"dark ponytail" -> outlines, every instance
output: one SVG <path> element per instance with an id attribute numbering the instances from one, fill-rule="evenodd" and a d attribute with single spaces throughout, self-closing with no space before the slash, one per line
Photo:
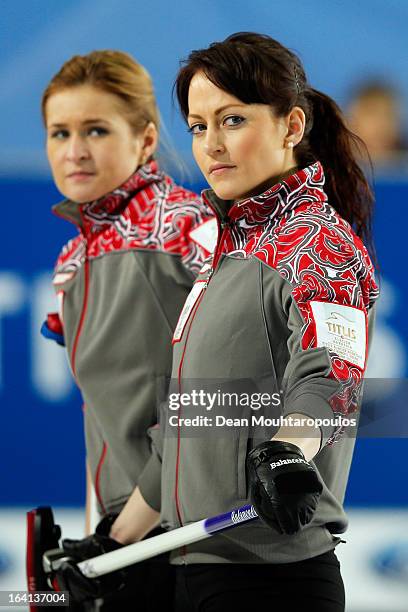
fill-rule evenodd
<path id="1" fill-rule="evenodd" d="M 365 156 L 369 162 L 369 154 L 363 141 L 346 127 L 341 110 L 331 97 L 315 89 L 308 87 L 304 93 L 311 106 L 311 119 L 310 126 L 305 137 L 295 150 L 297 161 L 300 166 L 304 166 L 313 161 L 319 160 L 324 167 L 326 180 L 325 188 L 329 201 L 342 217 L 351 223 L 355 231 L 372 251 L 372 214 L 374 202 L 374 196 L 362 170 L 356 160 L 356 155 L 361 158 Z"/>
<path id="2" fill-rule="evenodd" d="M 306 117 L 304 139 L 293 149 L 298 166 L 303 167 L 318 160 L 322 163 L 326 177 L 326 190 L 330 203 L 344 219 L 352 225 L 356 233 L 363 239 L 373 255 L 371 234 L 372 230 L 373 194 L 367 181 L 355 157 L 360 151 L 368 155 L 365 144 L 346 127 L 340 109 L 331 98 L 309 86 L 301 61 L 294 53 L 269 36 L 253 33 L 238 33 L 230 36 L 224 41 L 211 44 L 208 49 L 193 51 L 180 69 L 175 84 L 175 90 L 184 119 L 188 116 L 188 93 L 191 80 L 196 73 L 202 71 L 213 84 L 247 104 L 258 103 L 270 105 L 278 117 L 286 116 L 295 105 L 304 109 Z"/>

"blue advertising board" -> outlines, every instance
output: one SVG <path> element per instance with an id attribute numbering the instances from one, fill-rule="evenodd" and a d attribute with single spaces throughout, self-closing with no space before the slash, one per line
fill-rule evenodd
<path id="1" fill-rule="evenodd" d="M 50 208 L 60 197 L 52 183 L 45 179 L 28 180 L 2 179 L 0 183 L 2 210 L 2 228 L 0 246 L 0 389 L 1 423 L 0 439 L 3 463 L 0 479 L 0 505 L 82 505 L 84 501 L 84 450 L 81 397 L 72 380 L 67 364 L 64 350 L 41 337 L 39 331 L 44 315 L 55 308 L 50 282 L 52 267 L 61 247 L 76 231 L 74 227 L 51 214 Z M 370 376 L 396 379 L 407 377 L 408 319 L 405 315 L 408 281 L 405 271 L 406 253 L 405 229 L 408 225 L 408 183 L 384 183 L 376 185 L 377 202 L 375 224 L 376 245 L 381 271 L 382 296 L 378 308 L 376 338 L 371 357 Z M 347 496 L 348 505 L 375 505 L 388 506 L 408 504 L 408 489 L 400 485 L 403 469 L 407 480 L 407 462 L 408 440 L 404 438 L 358 439 Z"/>

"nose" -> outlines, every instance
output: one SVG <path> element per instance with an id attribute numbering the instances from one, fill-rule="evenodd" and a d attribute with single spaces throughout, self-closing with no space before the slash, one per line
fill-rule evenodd
<path id="1" fill-rule="evenodd" d="M 66 156 L 69 161 L 77 162 L 83 160 L 88 159 L 90 154 L 89 149 L 85 140 L 80 135 L 72 134 L 71 135 L 67 143 Z"/>
<path id="2" fill-rule="evenodd" d="M 218 130 L 214 130 L 207 128 L 205 135 L 204 149 L 207 154 L 211 156 L 224 153 L 226 149 L 224 144 L 222 140 L 222 136 Z"/>

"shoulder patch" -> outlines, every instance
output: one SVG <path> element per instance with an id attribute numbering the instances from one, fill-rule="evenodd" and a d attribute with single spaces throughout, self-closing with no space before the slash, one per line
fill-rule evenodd
<path id="1" fill-rule="evenodd" d="M 363 370 L 365 367 L 367 348 L 367 318 L 366 313 L 362 310 L 357 308 L 329 302 L 311 301 L 310 304 L 316 329 L 316 345 L 319 347 L 325 347 L 337 355 L 342 359 L 357 366 Z"/>

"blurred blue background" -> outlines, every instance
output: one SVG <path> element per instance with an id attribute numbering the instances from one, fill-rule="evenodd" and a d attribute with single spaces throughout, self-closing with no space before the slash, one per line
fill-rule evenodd
<path id="1" fill-rule="evenodd" d="M 406 33 L 408 4 L 405 0 L 309 1 L 293 0 L 286 4 L 269 0 L 174 2 L 143 3 L 132 0 L 38 0 L 3 0 L 0 5 L 0 78 L 2 93 L 0 100 L 0 187 L 1 209 L 0 270 L 0 386 L 2 467 L 0 471 L 0 509 L 25 509 L 42 504 L 80 508 L 84 502 L 84 449 L 82 429 L 81 399 L 70 378 L 63 350 L 42 339 L 38 330 L 47 311 L 55 310 L 50 284 L 51 269 L 62 244 L 74 234 L 74 228 L 50 214 L 50 206 L 61 198 L 51 180 L 43 149 L 44 137 L 39 108 L 41 95 L 51 77 L 71 55 L 103 48 L 117 48 L 132 53 L 152 74 L 163 120 L 165 136 L 185 159 L 190 170 L 186 183 L 198 190 L 203 187 L 190 155 L 190 138 L 171 100 L 171 88 L 180 60 L 192 50 L 222 39 L 234 31 L 249 30 L 267 33 L 296 51 L 302 58 L 311 84 L 332 96 L 344 107 L 353 87 L 364 78 L 382 78 L 399 89 L 403 98 L 402 129 L 405 133 L 408 121 L 408 55 Z M 382 295 L 378 310 L 377 333 L 368 375 L 390 379 L 407 378 L 408 319 L 405 315 L 407 296 L 405 233 L 408 222 L 408 173 L 402 168 L 375 171 L 376 210 L 375 237 L 382 274 Z M 358 440 L 346 502 L 351 511 L 408 509 L 408 444 L 406 438 Z M 5 524 L 0 522 L 0 557 Z"/>

